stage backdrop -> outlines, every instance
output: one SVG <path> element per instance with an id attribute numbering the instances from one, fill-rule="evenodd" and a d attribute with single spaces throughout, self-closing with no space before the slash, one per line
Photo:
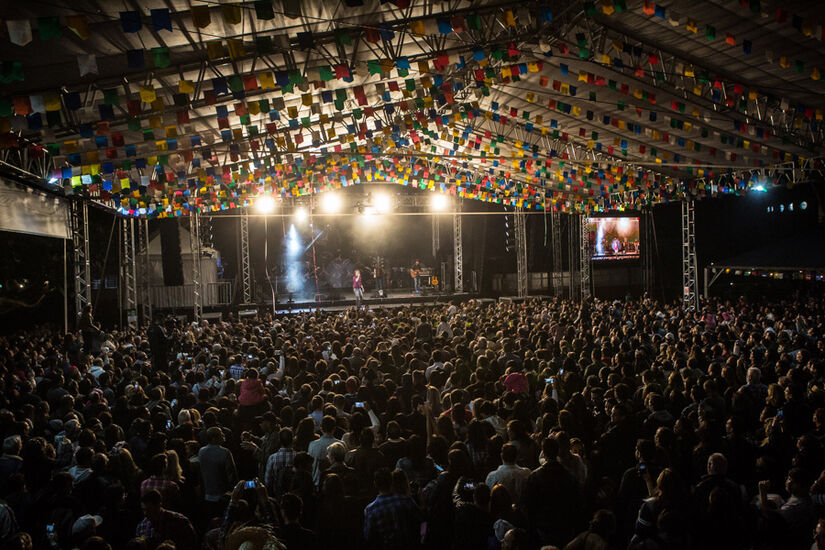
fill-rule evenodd
<path id="1" fill-rule="evenodd" d="M 66 239 L 71 239 L 68 205 L 64 200 L 40 192 L 25 188 L 15 183 L 0 178 L 0 230 Z"/>

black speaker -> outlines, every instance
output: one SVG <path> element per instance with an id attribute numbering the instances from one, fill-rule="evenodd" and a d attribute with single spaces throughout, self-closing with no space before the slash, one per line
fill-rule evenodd
<path id="1" fill-rule="evenodd" d="M 164 285 L 169 286 L 181 286 L 184 284 L 178 219 L 159 219 L 161 241 L 162 265 Z"/>

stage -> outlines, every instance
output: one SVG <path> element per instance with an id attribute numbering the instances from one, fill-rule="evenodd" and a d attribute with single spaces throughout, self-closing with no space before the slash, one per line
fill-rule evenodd
<path id="1" fill-rule="evenodd" d="M 373 292 L 365 293 L 361 306 L 368 306 L 373 309 L 380 308 L 393 308 L 411 305 L 433 305 L 439 303 L 446 303 L 452 300 L 463 301 L 470 298 L 469 293 L 456 293 L 431 290 L 417 294 L 408 289 L 393 289 L 384 291 L 384 296 L 380 297 Z M 278 314 L 320 309 L 327 311 L 341 311 L 356 305 L 355 299 L 351 290 L 338 289 L 337 291 L 317 294 L 312 301 L 305 298 L 293 298 L 283 295 L 276 301 L 275 310 Z M 257 304 L 257 308 L 262 311 L 272 309 L 272 299 Z"/>

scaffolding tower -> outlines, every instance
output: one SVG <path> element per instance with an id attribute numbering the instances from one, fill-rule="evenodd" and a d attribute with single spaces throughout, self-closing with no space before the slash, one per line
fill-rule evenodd
<path id="1" fill-rule="evenodd" d="M 569 300 L 575 300 L 577 296 L 576 281 L 576 270 L 579 248 L 579 241 L 580 233 L 578 223 L 578 214 L 571 214 L 567 216 L 568 256 L 569 282 Z"/>
<path id="2" fill-rule="evenodd" d="M 151 269 L 149 251 L 149 239 L 148 218 L 144 218 L 136 221 L 138 231 L 136 239 L 137 269 L 137 295 L 138 307 L 142 324 L 148 327 L 152 321 L 151 273 Z"/>
<path id="3" fill-rule="evenodd" d="M 200 322 L 202 316 L 203 304 L 203 297 L 201 275 L 201 248 L 199 224 L 200 222 L 200 214 L 194 209 L 189 216 L 190 228 L 190 249 L 192 257 L 193 306 L 193 321 Z"/>
<path id="4" fill-rule="evenodd" d="M 439 215 L 435 213 L 431 216 L 432 230 L 432 256 L 437 263 L 438 257 L 438 253 L 440 246 L 440 220 Z"/>
<path id="5" fill-rule="evenodd" d="M 131 328 L 138 327 L 136 262 L 137 258 L 135 234 L 135 219 L 131 217 L 124 217 L 120 219 L 121 231 L 121 273 L 123 304 L 126 314 L 125 324 Z"/>
<path id="6" fill-rule="evenodd" d="M 583 301 L 590 296 L 591 290 L 591 260 L 590 239 L 588 223 L 588 217 L 583 213 L 580 217 L 580 237 L 581 243 L 579 257 L 579 265 L 580 299 Z"/>
<path id="7" fill-rule="evenodd" d="M 240 219 L 240 233 L 241 255 L 242 300 L 242 304 L 249 304 L 253 303 L 253 292 L 251 270 L 249 244 L 249 214 L 247 209 L 243 209 Z"/>
<path id="8" fill-rule="evenodd" d="M 562 294 L 564 285 L 563 280 L 562 247 L 561 230 L 561 213 L 556 211 L 554 207 L 551 211 L 551 237 L 552 259 L 552 282 L 554 293 L 557 297 Z"/>
<path id="9" fill-rule="evenodd" d="M 459 209 L 459 205 L 456 203 L 455 211 L 453 215 L 453 235 L 454 241 L 453 245 L 454 255 L 454 292 L 459 293 L 463 292 L 463 249 L 462 226 L 462 218 Z"/>
<path id="10" fill-rule="evenodd" d="M 697 278 L 697 266 L 695 236 L 695 201 L 686 198 L 681 202 L 682 222 L 682 268 L 683 290 L 683 305 L 686 311 L 695 311 L 698 307 Z"/>
<path id="11" fill-rule="evenodd" d="M 75 321 L 79 318 L 86 306 L 91 303 L 91 287 L 89 255 L 88 210 L 88 204 L 82 200 L 74 200 L 70 207 L 73 253 L 74 292 L 75 304 Z"/>
<path id="12" fill-rule="evenodd" d="M 529 293 L 528 282 L 527 242 L 526 215 L 522 207 L 516 207 L 514 218 L 517 262 L 517 280 L 518 296 L 522 298 L 526 297 Z"/>

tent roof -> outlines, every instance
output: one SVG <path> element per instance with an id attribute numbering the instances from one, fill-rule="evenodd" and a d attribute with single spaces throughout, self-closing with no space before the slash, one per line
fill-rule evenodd
<path id="1" fill-rule="evenodd" d="M 0 129 L 7 160 L 83 188 L 99 201 L 170 214 L 193 207 L 216 209 L 245 205 L 260 193 L 305 194 L 352 182 L 391 181 L 457 193 L 464 197 L 535 207 L 612 207 L 679 199 L 686 190 L 699 195 L 715 190 L 742 191 L 753 169 L 777 180 L 792 167 L 819 168 L 808 160 L 822 154 L 824 22 L 817 2 L 789 1 L 780 5 L 756 0 L 702 2 L 619 0 L 563 2 L 376 0 L 284 0 L 231 3 L 151 0 L 116 3 L 79 0 L 70 4 L 8 3 L 0 8 L 6 36 L 0 36 L 4 96 L 0 95 Z M 188 193 L 199 186 L 197 201 Z"/>

